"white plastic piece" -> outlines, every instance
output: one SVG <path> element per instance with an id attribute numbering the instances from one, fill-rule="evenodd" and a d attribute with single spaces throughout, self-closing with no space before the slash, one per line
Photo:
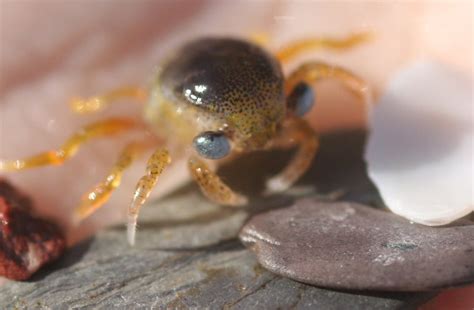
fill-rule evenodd
<path id="1" fill-rule="evenodd" d="M 474 125 L 473 120 L 474 109 L 472 80 L 437 63 L 419 62 L 399 72 L 390 82 L 379 103 L 374 108 L 371 123 L 372 131 L 369 138 L 365 156 L 367 162 L 369 175 L 378 188 L 381 195 L 387 206 L 395 213 L 415 222 L 431 226 L 447 224 L 474 211 L 473 188 Z"/>

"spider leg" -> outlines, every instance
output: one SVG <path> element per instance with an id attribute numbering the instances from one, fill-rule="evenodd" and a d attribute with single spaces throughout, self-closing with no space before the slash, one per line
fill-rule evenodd
<path id="1" fill-rule="evenodd" d="M 303 64 L 290 74 L 285 83 L 285 90 L 286 94 L 290 93 L 298 83 L 305 82 L 311 85 L 323 79 L 335 79 L 339 81 L 352 92 L 362 100 L 365 102 L 370 102 L 371 96 L 368 84 L 361 78 L 341 67 L 334 66 L 320 62 L 309 62 Z"/>
<path id="2" fill-rule="evenodd" d="M 111 118 L 91 124 L 80 129 L 67 140 L 59 149 L 47 151 L 25 159 L 7 160 L 0 160 L 0 171 L 15 171 L 49 165 L 60 165 L 75 155 L 82 144 L 93 138 L 111 136 L 122 133 L 138 126 L 136 122 L 132 119 L 126 118 Z"/>
<path id="3" fill-rule="evenodd" d="M 278 174 L 267 181 L 266 186 L 266 193 L 275 193 L 284 191 L 293 185 L 307 170 L 316 154 L 319 147 L 319 139 L 317 135 L 305 120 L 294 117 L 285 122 L 281 131 L 280 135 L 276 137 L 271 146 L 273 148 L 287 148 L 298 144 L 298 150 L 287 166 Z"/>
<path id="4" fill-rule="evenodd" d="M 124 172 L 143 152 L 148 146 L 144 143 L 129 143 L 122 151 L 118 159 L 104 180 L 97 184 L 88 192 L 83 195 L 81 203 L 77 209 L 75 210 L 74 219 L 76 223 L 83 220 L 105 204 L 109 199 L 113 191 L 120 186 L 121 180 Z"/>
<path id="5" fill-rule="evenodd" d="M 168 151 L 163 149 L 157 149 L 148 160 L 146 170 L 146 174 L 138 181 L 132 201 L 128 209 L 127 234 L 128 241 L 130 245 L 134 245 L 135 241 L 136 225 L 139 211 L 141 207 L 147 200 L 159 177 L 171 161 L 171 159 Z"/>
<path id="6" fill-rule="evenodd" d="M 282 128 L 281 133 L 273 142 L 273 147 L 289 147 L 295 144 L 299 145 L 297 152 L 292 160 L 284 170 L 272 178 L 267 181 L 267 192 L 279 192 L 284 191 L 300 178 L 309 167 L 319 147 L 319 140 L 316 134 L 310 126 L 303 120 L 293 116 L 289 118 Z M 370 99 L 369 88 L 365 81 L 345 69 L 318 62 L 309 62 L 302 65 L 289 75 L 285 83 L 285 91 L 288 95 L 300 82 L 305 82 L 311 85 L 318 81 L 328 78 L 333 78 L 341 82 L 350 90 L 365 102 Z"/>
<path id="7" fill-rule="evenodd" d="M 283 47 L 276 52 L 276 57 L 282 62 L 287 62 L 305 52 L 309 50 L 319 49 L 342 50 L 348 49 L 370 40 L 372 36 L 371 33 L 364 32 L 362 33 L 357 33 L 353 34 L 341 39 L 337 39 L 325 37 L 321 38 L 311 38 L 295 41 Z"/>
<path id="8" fill-rule="evenodd" d="M 81 114 L 86 114 L 95 112 L 99 111 L 103 109 L 114 101 L 122 99 L 129 98 L 137 100 L 141 102 L 145 101 L 147 97 L 146 91 L 138 87 L 134 86 L 125 86 L 110 91 L 102 95 L 96 96 L 89 98 L 84 99 L 82 98 L 73 98 L 70 102 L 71 109 L 76 113 Z"/>
<path id="9" fill-rule="evenodd" d="M 248 202 L 246 197 L 235 192 L 224 183 L 206 164 L 206 163 L 195 156 L 192 156 L 188 162 L 188 167 L 194 180 L 199 186 L 204 195 L 218 204 L 230 206 L 239 206 L 244 205 Z"/>

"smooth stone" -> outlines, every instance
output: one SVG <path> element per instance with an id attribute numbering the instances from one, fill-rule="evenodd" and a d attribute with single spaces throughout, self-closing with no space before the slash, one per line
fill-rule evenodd
<path id="1" fill-rule="evenodd" d="M 270 271 L 303 282 L 319 286 L 342 289 L 393 291 L 424 291 L 474 282 L 474 224 L 452 227 L 429 227 L 411 223 L 402 217 L 355 203 L 343 202 L 319 202 L 311 198 L 298 200 L 292 207 L 268 212 L 253 217 L 243 228 L 239 237 L 249 248 L 255 252 L 260 263 Z"/>
<path id="2" fill-rule="evenodd" d="M 71 249 L 54 265 L 36 274 L 27 282 L 6 281 L 0 288 L 0 309 L 30 309 L 35 308 L 58 309 L 263 309 L 289 308 L 302 309 L 347 309 L 348 304 L 353 309 L 414 309 L 422 303 L 433 297 L 436 293 L 396 293 L 342 292 L 323 289 L 300 283 L 274 274 L 262 268 L 251 251 L 241 246 L 236 237 L 246 218 L 246 212 L 242 210 L 225 209 L 208 202 L 199 192 L 193 185 L 155 204 L 146 206 L 141 214 L 136 247 L 128 247 L 124 226 L 120 226 L 101 231 L 94 239 L 85 241 Z"/>

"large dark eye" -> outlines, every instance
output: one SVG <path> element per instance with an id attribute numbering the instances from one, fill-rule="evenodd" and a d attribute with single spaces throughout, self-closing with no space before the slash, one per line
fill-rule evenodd
<path id="1" fill-rule="evenodd" d="M 315 98 L 315 93 L 312 87 L 307 84 L 303 82 L 297 84 L 288 97 L 288 107 L 294 111 L 297 116 L 302 116 L 312 109 L 313 104 L 314 106 Z"/>
<path id="2" fill-rule="evenodd" d="M 202 156 L 209 159 L 218 159 L 226 156 L 230 151 L 230 146 L 229 142 L 227 138 L 224 134 L 220 133 L 212 132 L 203 132 L 194 138 L 193 145 L 197 152 Z"/>

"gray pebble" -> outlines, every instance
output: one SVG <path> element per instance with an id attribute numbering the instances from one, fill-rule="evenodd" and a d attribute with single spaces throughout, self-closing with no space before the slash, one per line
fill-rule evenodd
<path id="1" fill-rule="evenodd" d="M 332 203 L 325 203 L 312 199 L 303 199 L 297 201 L 292 207 L 273 211 L 258 215 L 251 219 L 241 231 L 240 238 L 249 248 L 255 252 L 260 263 L 266 268 L 276 273 L 299 281 L 324 287 L 364 290 L 423 291 L 474 282 L 474 224 L 454 227 L 430 227 L 414 224 L 396 215 L 364 206 L 360 204 L 344 202 Z"/>

